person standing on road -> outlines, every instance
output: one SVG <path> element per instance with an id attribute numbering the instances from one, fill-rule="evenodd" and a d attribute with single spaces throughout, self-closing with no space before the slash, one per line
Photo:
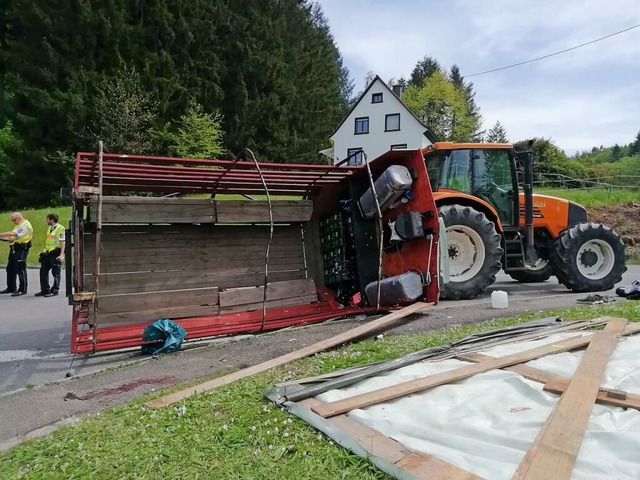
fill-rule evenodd
<path id="1" fill-rule="evenodd" d="M 61 277 L 61 268 L 65 255 L 65 228 L 57 222 L 60 220 L 58 215 L 54 213 L 47 214 L 48 231 L 46 235 L 44 251 L 39 255 L 39 260 L 41 264 L 40 271 L 40 291 L 34 295 L 39 296 L 49 297 L 58 295 Z M 49 282 L 49 272 L 51 271 L 53 278 L 53 285 L 50 289 Z"/>
<path id="2" fill-rule="evenodd" d="M 11 231 L 0 233 L 0 240 L 9 241 L 9 252 L 8 261 L 6 269 L 7 277 L 7 289 L 0 291 L 0 294 L 10 294 L 13 296 L 20 296 L 27 293 L 27 259 L 33 234 L 33 229 L 29 221 L 25 219 L 20 212 L 15 212 L 11 214 L 11 221 L 17 226 Z M 16 279 L 20 282 L 16 286 Z"/>

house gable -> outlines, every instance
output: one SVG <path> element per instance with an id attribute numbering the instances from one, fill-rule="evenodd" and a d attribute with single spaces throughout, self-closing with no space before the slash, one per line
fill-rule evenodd
<path id="1" fill-rule="evenodd" d="M 423 148 L 431 144 L 424 134 L 428 129 L 404 104 L 378 75 L 370 83 L 354 104 L 349 112 L 330 137 L 333 142 L 333 160 L 335 164 L 347 158 L 348 154 L 360 148 L 364 151 L 369 159 L 375 158 L 399 145 L 405 145 L 410 149 L 416 149 Z"/>

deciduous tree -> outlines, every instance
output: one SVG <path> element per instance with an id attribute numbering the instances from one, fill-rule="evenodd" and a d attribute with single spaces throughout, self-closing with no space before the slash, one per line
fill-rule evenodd
<path id="1" fill-rule="evenodd" d="M 441 73 L 436 71 L 427 79 L 421 87 L 410 85 L 403 96 L 403 101 L 416 115 L 426 125 L 431 128 L 438 138 L 442 140 L 461 142 L 472 140 L 476 126 L 475 120 L 469 113 L 463 93 L 458 89 Z"/>

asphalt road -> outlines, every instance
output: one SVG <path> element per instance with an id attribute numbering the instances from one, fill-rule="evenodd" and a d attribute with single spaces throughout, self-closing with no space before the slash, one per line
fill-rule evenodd
<path id="1" fill-rule="evenodd" d="M 153 359 L 140 355 L 139 349 L 113 354 L 104 354 L 74 359 L 71 377 L 65 378 L 72 359 L 68 351 L 70 320 L 70 308 L 63 297 L 44 299 L 31 296 L 13 298 L 0 295 L 0 441 L 0 451 L 10 448 L 27 439 L 46 435 L 61 426 L 113 406 L 125 404 L 142 395 L 187 382 L 196 383 L 204 377 L 256 365 L 337 335 L 361 325 L 368 319 L 355 317 L 297 328 L 289 328 L 265 334 L 230 337 L 202 342 L 186 342 L 178 352 Z M 573 294 L 553 281 L 535 285 L 519 284 L 502 275 L 489 292 L 473 300 L 441 303 L 404 318 L 388 331 L 390 336 L 437 330 L 453 325 L 477 323 L 500 317 L 513 316 L 526 311 L 540 312 L 539 318 L 545 317 L 548 310 L 573 306 L 585 294 Z M 490 293 L 497 288 L 509 292 L 509 307 L 504 310 L 491 308 Z M 621 284 L 627 284 L 640 277 L 640 266 L 631 266 Z M 594 317 L 586 306 L 585 319 Z M 259 399 L 242 399 L 253 402 Z"/>
<path id="2" fill-rule="evenodd" d="M 30 270 L 29 275 L 31 284 L 29 295 L 20 297 L 0 295 L 0 395 L 23 388 L 28 388 L 64 379 L 68 371 L 75 376 L 85 375 L 130 362 L 147 361 L 139 353 L 139 349 L 94 355 L 80 355 L 72 356 L 69 352 L 71 321 L 71 308 L 63 295 L 47 298 L 32 296 L 37 290 L 37 270 Z M 516 282 L 504 274 L 500 274 L 496 283 L 483 295 L 473 300 L 453 301 L 444 301 L 415 318 L 394 328 L 392 332 L 398 334 L 439 329 L 455 324 L 470 324 L 529 311 L 540 311 L 542 317 L 545 310 L 575 306 L 577 299 L 585 295 L 571 293 L 553 278 L 541 284 L 526 284 Z M 493 290 L 507 291 L 509 298 L 509 308 L 497 310 L 491 307 L 490 295 Z M 620 285 L 626 285 L 640 278 L 640 266 L 630 265 Z M 317 325 L 305 328 L 306 336 Z M 604 293 L 613 295 L 612 291 Z M 185 346 L 194 344 L 187 342 Z"/>

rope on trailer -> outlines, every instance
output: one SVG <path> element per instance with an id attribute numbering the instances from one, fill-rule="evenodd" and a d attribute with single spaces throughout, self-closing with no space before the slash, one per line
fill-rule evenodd
<path id="1" fill-rule="evenodd" d="M 263 185 L 267 199 L 268 204 L 270 228 L 269 238 L 266 249 L 265 258 L 265 272 L 264 283 L 263 300 L 262 319 L 260 329 L 262 331 L 266 322 L 267 298 L 268 274 L 269 255 L 273 238 L 274 226 L 272 207 L 270 193 L 258 162 L 253 152 L 248 148 L 244 149 L 251 155 Z"/>
<path id="2" fill-rule="evenodd" d="M 379 310 L 380 308 L 381 282 L 382 272 L 382 260 L 384 236 L 384 228 L 382 220 L 382 215 L 378 197 L 368 159 L 366 152 L 362 151 L 372 191 L 376 206 L 380 238 L 379 239 L 378 274 L 377 282 L 376 305 L 376 309 Z"/>

